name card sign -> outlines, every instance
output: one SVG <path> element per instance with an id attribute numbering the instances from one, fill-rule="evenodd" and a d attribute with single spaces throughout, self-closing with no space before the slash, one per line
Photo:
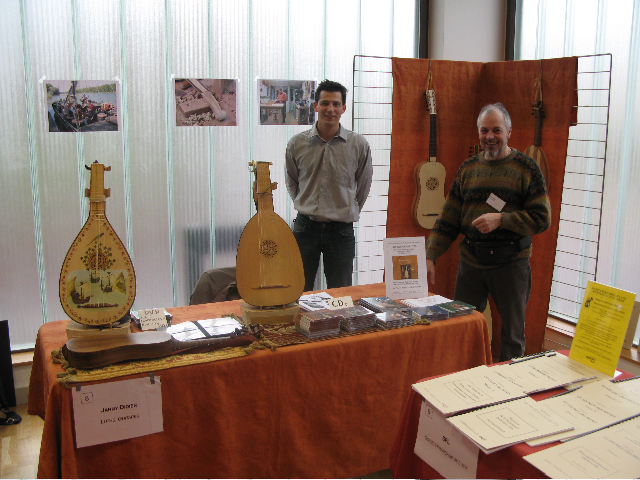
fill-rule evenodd
<path id="1" fill-rule="evenodd" d="M 352 307 L 353 303 L 352 299 L 349 295 L 344 297 L 332 298 L 327 300 L 328 302 L 329 309 L 333 310 L 338 309 Z"/>
<path id="2" fill-rule="evenodd" d="M 80 390 L 72 390 L 76 443 L 77 448 L 100 444 L 142 436 L 163 431 L 161 384 L 159 377 L 155 377 L 153 384 L 147 377 L 107 383 L 81 386 Z"/>
<path id="3" fill-rule="evenodd" d="M 138 310 L 138 313 L 140 321 L 140 326 L 143 331 L 148 330 L 154 330 L 159 327 L 164 327 L 168 326 L 164 310 L 165 309 L 155 308 L 153 309 Z"/>

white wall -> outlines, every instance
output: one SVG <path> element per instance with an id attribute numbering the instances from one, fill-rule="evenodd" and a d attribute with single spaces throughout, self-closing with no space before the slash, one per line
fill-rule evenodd
<path id="1" fill-rule="evenodd" d="M 14 383 L 16 400 L 16 404 L 19 405 L 27 404 L 28 400 L 28 390 L 31 371 L 31 364 L 24 365 L 13 366 Z"/>
<path id="2" fill-rule="evenodd" d="M 446 60 L 484 62 L 503 61 L 506 32 L 506 2 L 502 0 L 431 0 L 429 16 L 429 57 L 433 59 Z"/>

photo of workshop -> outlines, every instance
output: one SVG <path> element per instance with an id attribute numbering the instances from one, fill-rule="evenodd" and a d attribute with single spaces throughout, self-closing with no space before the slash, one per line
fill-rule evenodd
<path id="1" fill-rule="evenodd" d="M 259 113 L 260 125 L 311 125 L 315 122 L 314 101 L 316 82 L 312 80 L 302 81 L 275 79 L 257 79 L 257 87 L 259 102 Z"/>

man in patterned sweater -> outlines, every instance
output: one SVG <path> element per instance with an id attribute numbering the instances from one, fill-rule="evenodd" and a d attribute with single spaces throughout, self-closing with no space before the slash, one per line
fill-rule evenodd
<path id="1" fill-rule="evenodd" d="M 525 312 L 531 289 L 531 270 L 529 260 L 532 252 L 531 235 L 545 231 L 550 226 L 551 210 L 544 178 L 534 160 L 507 145 L 511 132 L 511 119 L 504 106 L 498 103 L 483 107 L 477 121 L 480 143 L 484 151 L 466 160 L 459 168 L 442 210 L 428 239 L 426 249 L 428 280 L 435 283 L 435 262 L 462 233 L 465 237 L 459 245 L 460 259 L 457 274 L 454 299 L 474 305 L 479 312 L 485 310 L 489 294 L 494 299 L 502 321 L 500 362 L 523 355 L 525 346 Z"/>

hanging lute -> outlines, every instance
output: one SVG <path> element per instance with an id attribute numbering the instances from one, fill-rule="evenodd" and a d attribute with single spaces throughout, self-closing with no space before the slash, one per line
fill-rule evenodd
<path id="1" fill-rule="evenodd" d="M 532 112 L 535 118 L 535 126 L 534 141 L 533 145 L 526 148 L 523 153 L 533 159 L 539 167 L 544 178 L 548 191 L 550 187 L 549 181 L 550 169 L 547 157 L 541 145 L 542 141 L 542 133 L 543 119 L 545 115 L 542 102 L 542 71 L 539 77 L 535 80 L 536 92 Z"/>
<path id="2" fill-rule="evenodd" d="M 414 169 L 415 193 L 411 209 L 411 216 L 415 225 L 428 229 L 432 229 L 445 201 L 444 185 L 446 176 L 446 170 L 443 164 L 437 162 L 437 124 L 435 91 L 431 88 L 426 91 L 426 97 L 430 114 L 429 161 L 419 163 Z M 429 73 L 429 86 L 431 86 L 431 73 Z"/>
<path id="3" fill-rule="evenodd" d="M 90 208 L 88 219 L 70 247 L 62 265 L 59 280 L 59 297 L 64 310 L 70 318 L 84 325 L 106 325 L 122 319 L 129 311 L 134 302 L 136 291 L 136 282 L 134 269 L 127 251 L 107 219 L 105 211 L 106 198 L 110 196 L 110 189 L 104 189 L 104 171 L 110 171 L 112 167 L 106 167 L 96 161 L 87 169 L 91 171 L 90 188 L 85 190 L 85 196 L 89 198 Z"/>
<path id="4" fill-rule="evenodd" d="M 274 212 L 272 191 L 277 188 L 277 183 L 271 183 L 268 162 L 251 162 L 250 166 L 256 177 L 253 188 L 253 195 L 257 205 L 257 212 L 245 226 L 238 245 L 236 268 L 236 276 L 238 292 L 243 300 L 249 304 L 262 307 L 267 306 L 285 305 L 298 300 L 304 289 L 304 272 L 298 244 L 289 226 Z"/>

